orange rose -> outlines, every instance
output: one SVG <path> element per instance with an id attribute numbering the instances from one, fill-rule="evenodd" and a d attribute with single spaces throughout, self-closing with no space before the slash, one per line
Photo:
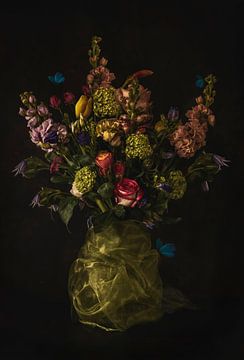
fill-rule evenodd
<path id="1" fill-rule="evenodd" d="M 100 173 L 102 176 L 106 176 L 108 171 L 110 170 L 113 161 L 113 157 L 112 153 L 104 150 L 103 150 L 99 152 L 96 158 L 96 165 L 99 167 Z"/>

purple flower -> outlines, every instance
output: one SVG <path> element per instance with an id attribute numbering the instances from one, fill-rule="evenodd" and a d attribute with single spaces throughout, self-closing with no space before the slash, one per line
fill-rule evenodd
<path id="1" fill-rule="evenodd" d="M 54 131 L 51 131 L 47 133 L 43 134 L 42 138 L 42 142 L 44 143 L 57 144 L 58 140 L 58 138 L 57 131 L 53 130 Z"/>
<path id="2" fill-rule="evenodd" d="M 37 207 L 35 206 L 39 207 L 42 206 L 40 202 L 40 197 L 39 193 L 35 195 L 31 202 L 30 206 L 32 206 L 32 208 Z"/>
<path id="3" fill-rule="evenodd" d="M 84 145 L 89 145 L 91 140 L 90 137 L 90 135 L 88 133 L 84 132 L 80 132 L 77 136 L 77 137 L 79 144 L 83 146 Z"/>
<path id="4" fill-rule="evenodd" d="M 226 164 L 231 161 L 229 160 L 228 160 L 221 156 L 216 154 L 214 154 L 213 157 L 213 159 L 218 166 L 218 168 L 220 171 L 223 166 L 229 167 L 228 166 L 230 165 Z"/>
<path id="5" fill-rule="evenodd" d="M 172 188 L 170 187 L 171 186 L 165 183 L 161 183 L 163 184 L 160 184 L 157 186 L 158 188 L 167 192 L 171 192 Z"/>
<path id="6" fill-rule="evenodd" d="M 52 212 L 57 212 L 59 208 L 58 205 L 54 204 L 50 205 L 48 208 L 52 211 L 50 212 L 54 211 Z"/>
<path id="7" fill-rule="evenodd" d="M 171 106 L 170 108 L 167 116 L 168 120 L 173 121 L 177 121 L 179 118 L 179 111 L 177 107 Z"/>
<path id="8" fill-rule="evenodd" d="M 15 168 L 11 171 L 14 173 L 14 176 L 21 175 L 24 177 L 25 177 L 25 173 L 26 167 L 27 165 L 25 160 L 23 160 L 18 164 L 17 164 Z"/>
<path id="9" fill-rule="evenodd" d="M 208 192 L 209 190 L 209 185 L 207 181 L 206 180 L 201 183 L 202 189 L 204 192 Z"/>

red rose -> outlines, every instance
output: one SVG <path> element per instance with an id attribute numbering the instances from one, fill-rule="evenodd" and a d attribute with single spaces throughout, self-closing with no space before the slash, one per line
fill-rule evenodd
<path id="1" fill-rule="evenodd" d="M 121 178 L 123 177 L 125 170 L 125 165 L 124 163 L 120 161 L 116 161 L 114 165 L 113 166 L 113 170 L 116 178 L 122 179 Z"/>
<path id="2" fill-rule="evenodd" d="M 65 92 L 63 95 L 65 104 L 73 104 L 75 101 L 75 95 L 73 93 L 69 92 Z"/>
<path id="3" fill-rule="evenodd" d="M 111 167 L 113 160 L 113 158 L 112 153 L 104 150 L 103 150 L 99 152 L 96 158 L 96 165 L 99 167 L 100 173 L 102 176 L 106 176 L 107 174 L 107 173 Z"/>
<path id="4" fill-rule="evenodd" d="M 114 192 L 115 198 L 116 203 L 124 206 L 131 207 L 131 208 L 135 207 L 137 203 L 141 200 L 144 194 L 144 192 L 140 187 L 136 180 L 125 178 L 120 181 L 120 182 L 116 184 Z"/>
<path id="5" fill-rule="evenodd" d="M 50 97 L 50 106 L 56 109 L 58 109 L 60 107 L 61 101 L 57 96 L 54 95 Z"/>

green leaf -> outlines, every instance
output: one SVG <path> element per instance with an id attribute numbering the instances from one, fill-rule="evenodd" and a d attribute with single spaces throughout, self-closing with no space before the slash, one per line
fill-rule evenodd
<path id="1" fill-rule="evenodd" d="M 65 183 L 72 184 L 72 180 L 71 178 L 67 176 L 63 176 L 55 175 L 54 177 L 53 175 L 50 179 L 51 182 L 54 183 Z"/>
<path id="2" fill-rule="evenodd" d="M 120 205 L 116 205 L 113 209 L 114 212 L 117 217 L 122 218 L 125 214 L 125 210 L 124 206 Z"/>
<path id="3" fill-rule="evenodd" d="M 74 209 L 77 204 L 78 204 L 78 200 L 77 198 L 68 196 L 69 197 L 64 198 L 59 201 L 58 208 L 58 212 L 62 220 L 65 224 L 67 226 L 73 214 Z"/>
<path id="4" fill-rule="evenodd" d="M 49 164 L 37 157 L 32 157 L 32 156 L 26 159 L 25 160 L 26 164 L 25 175 L 27 178 L 32 178 L 38 173 L 41 171 L 49 170 Z"/>
<path id="5" fill-rule="evenodd" d="M 84 155 L 74 155 L 73 158 L 77 164 L 78 163 L 80 166 L 84 166 L 87 165 L 92 164 L 93 160 L 92 157 L 87 154 L 82 154 Z"/>
<path id="6" fill-rule="evenodd" d="M 61 191 L 57 189 L 49 188 L 43 188 L 39 191 L 40 203 L 41 205 L 45 206 L 49 206 L 56 203 L 56 202 L 64 196 L 64 193 Z"/>
<path id="7" fill-rule="evenodd" d="M 108 182 L 105 182 L 107 183 L 103 183 L 98 189 L 97 192 L 102 198 L 107 199 L 111 198 L 113 194 L 114 185 L 112 183 Z"/>

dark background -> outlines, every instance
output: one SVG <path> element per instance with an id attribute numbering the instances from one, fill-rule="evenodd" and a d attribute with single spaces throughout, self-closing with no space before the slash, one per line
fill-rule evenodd
<path id="1" fill-rule="evenodd" d="M 71 9 L 68 4 L 61 10 L 34 3 L 29 7 L 2 9 L 0 22 L 1 30 L 0 54 L 2 75 L 1 88 L 2 105 L 1 110 L 1 207 L 1 273 L 0 320 L 1 334 L 0 359 L 70 359 L 74 358 L 95 359 L 107 358 L 132 359 L 244 359 L 243 332 L 243 305 L 244 293 L 241 243 L 243 239 L 243 162 L 244 158 L 243 93 L 242 25 L 244 12 L 243 1 L 215 2 L 196 2 L 144 3 L 124 1 L 117 4 L 87 3 Z M 28 204 L 46 180 L 39 177 L 31 181 L 11 175 L 12 168 L 24 157 L 42 154 L 29 140 L 24 120 L 18 114 L 20 92 L 32 90 L 40 100 L 45 101 L 57 91 L 46 77 L 59 71 L 65 74 L 66 80 L 60 91 L 71 90 L 79 98 L 89 67 L 87 53 L 92 35 L 102 36 L 103 55 L 110 60 L 109 67 L 117 75 L 116 86 L 120 85 L 127 75 L 144 68 L 153 69 L 153 77 L 144 80 L 145 86 L 152 90 L 155 116 L 167 112 L 171 105 L 179 106 L 183 114 L 192 105 L 198 92 L 194 84 L 196 75 L 212 73 L 218 78 L 216 100 L 213 108 L 217 119 L 216 126 L 209 132 L 207 149 L 231 160 L 230 168 L 224 168 L 210 187 L 210 193 L 204 193 L 198 188 L 192 188 L 182 202 L 171 206 L 172 214 L 184 217 L 181 223 L 163 228 L 161 237 L 178 245 L 176 259 L 162 259 L 161 271 L 164 282 L 180 288 L 199 307 L 199 311 L 183 310 L 164 317 L 158 322 L 134 327 L 123 333 L 111 334 L 85 328 L 71 320 L 67 286 L 68 269 L 77 254 L 86 230 L 86 223 L 77 212 L 71 222 L 69 234 L 59 219 L 52 220 L 45 208 L 32 209 Z"/>

